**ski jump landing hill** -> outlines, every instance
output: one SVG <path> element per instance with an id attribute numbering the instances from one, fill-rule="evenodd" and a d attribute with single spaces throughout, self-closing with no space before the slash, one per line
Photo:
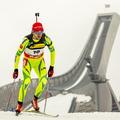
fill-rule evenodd
<path id="1" fill-rule="evenodd" d="M 78 60 L 72 68 L 66 73 L 62 75 L 51 78 L 49 82 L 49 89 L 50 93 L 49 97 L 54 96 L 60 93 L 67 93 L 84 94 L 88 96 L 91 96 L 91 101 L 87 104 L 81 105 L 81 103 L 77 103 L 75 97 L 73 100 L 69 112 L 101 111 L 109 112 L 112 111 L 120 111 L 120 106 L 112 89 L 109 83 L 109 81 L 106 77 L 106 73 L 109 59 L 113 44 L 119 25 L 120 20 L 120 16 L 116 13 L 107 13 L 103 14 L 98 14 L 90 36 Z M 0 96 L 2 96 L 0 99 L 0 109 L 3 110 L 10 110 L 14 109 L 17 103 L 16 102 L 19 88 L 21 81 L 13 83 L 4 86 L 0 88 Z M 28 93 L 25 99 L 24 106 L 25 107 L 29 104 L 33 96 L 35 88 L 37 84 L 38 79 L 33 79 L 31 84 L 28 89 Z M 44 97 L 45 91 L 44 93 L 40 100 L 45 98 Z"/>

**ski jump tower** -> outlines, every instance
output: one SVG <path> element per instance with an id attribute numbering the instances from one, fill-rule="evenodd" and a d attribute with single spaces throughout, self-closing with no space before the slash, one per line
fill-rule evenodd
<path id="1" fill-rule="evenodd" d="M 114 111 L 112 106 L 116 106 L 116 111 L 120 111 L 120 106 L 112 89 L 109 83 L 109 81 L 106 77 L 106 73 L 109 59 L 113 44 L 119 25 L 120 21 L 120 17 L 118 14 L 114 13 L 107 13 L 105 14 L 98 14 L 97 18 L 90 36 L 78 60 L 73 67 L 69 71 L 62 75 L 51 78 L 49 82 L 49 88 L 53 96 L 62 92 L 66 91 L 71 93 L 84 94 L 90 96 L 91 96 L 94 109 L 94 111 L 106 111 L 104 112 Z M 10 92 L 13 88 L 13 84 L 10 84 L 0 88 L 0 96 L 3 96 L 0 100 L 0 109 L 5 110 L 5 109 L 9 110 L 16 107 L 16 103 L 13 102 L 18 99 L 17 98 L 17 94 L 16 96 L 10 96 L 11 94 Z M 30 86 L 28 90 L 28 93 L 25 100 L 25 104 L 27 105 L 31 100 L 33 96 L 35 87 L 36 87 L 37 80 L 32 80 L 32 84 Z M 15 82 L 15 91 L 17 91 L 16 95 L 17 93 L 18 95 L 19 82 Z M 76 105 L 72 103 L 72 110 L 69 111 L 75 112 Z M 11 97 L 11 102 L 9 99 L 9 104 L 7 100 Z"/>
<path id="2" fill-rule="evenodd" d="M 92 98 L 94 105 L 96 111 L 113 111 L 113 105 L 117 107 L 117 111 L 120 111 L 120 106 L 112 89 L 109 83 L 109 81 L 106 77 L 106 72 L 110 55 L 115 37 L 118 29 L 120 20 L 120 16 L 118 14 L 114 13 L 111 13 L 107 14 L 100 14 L 98 15 L 92 31 L 89 39 L 88 40 L 80 57 L 73 68 L 65 74 L 54 78 L 54 83 L 51 79 L 51 88 L 52 90 L 54 85 L 56 87 L 53 89 L 58 89 L 62 91 L 66 90 L 73 93 L 84 94 L 92 97 Z"/>

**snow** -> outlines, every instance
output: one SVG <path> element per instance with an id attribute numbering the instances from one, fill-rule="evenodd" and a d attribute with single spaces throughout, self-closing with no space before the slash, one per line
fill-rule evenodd
<path id="1" fill-rule="evenodd" d="M 98 112 L 82 113 L 67 113 L 69 109 L 73 98 L 76 97 L 77 97 L 77 101 L 82 102 L 88 102 L 92 99 L 88 96 L 75 94 L 69 93 L 71 94 L 60 94 L 50 98 L 47 101 L 46 113 L 48 113 L 54 115 L 59 114 L 59 117 L 52 117 L 39 114 L 30 112 L 22 112 L 19 116 L 15 116 L 15 112 L 8 112 L 0 111 L 0 120 L 104 120 L 120 120 L 120 113 L 118 112 Z M 39 103 L 39 105 L 41 109 L 42 112 L 43 110 L 42 106 L 44 106 L 44 101 L 43 101 Z"/>
<path id="2" fill-rule="evenodd" d="M 110 113 L 104 112 L 106 113 L 101 112 L 97 113 L 99 112 L 89 113 L 69 113 L 62 115 L 60 115 L 60 116 L 56 118 L 48 117 L 43 115 L 39 115 L 36 113 L 37 114 L 33 113 L 28 113 L 24 112 L 24 113 L 18 116 L 17 115 L 16 117 L 14 112 L 0 112 L 0 120 L 104 120 L 102 119 L 107 120 L 120 120 L 120 113 L 114 112 L 116 113 L 112 113 L 108 112 Z"/>

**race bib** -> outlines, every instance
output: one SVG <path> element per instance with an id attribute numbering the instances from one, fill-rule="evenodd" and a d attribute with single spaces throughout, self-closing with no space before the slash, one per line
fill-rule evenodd
<path id="1" fill-rule="evenodd" d="M 27 53 L 29 55 L 33 56 L 37 56 L 38 54 L 38 56 L 42 54 L 44 51 L 44 49 L 34 49 L 32 50 L 28 48 L 25 49 L 25 53 Z"/>

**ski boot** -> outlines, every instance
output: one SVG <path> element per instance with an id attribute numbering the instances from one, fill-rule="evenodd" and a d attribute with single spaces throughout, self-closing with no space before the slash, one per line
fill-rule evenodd
<path id="1" fill-rule="evenodd" d="M 38 103 L 38 99 L 35 95 L 34 98 L 31 103 L 32 103 L 32 105 L 35 110 L 35 111 L 39 111 Z"/>
<path id="2" fill-rule="evenodd" d="M 23 103 L 22 102 L 18 102 L 17 106 L 15 112 L 16 110 L 16 116 L 18 116 L 22 110 L 22 105 Z"/>

